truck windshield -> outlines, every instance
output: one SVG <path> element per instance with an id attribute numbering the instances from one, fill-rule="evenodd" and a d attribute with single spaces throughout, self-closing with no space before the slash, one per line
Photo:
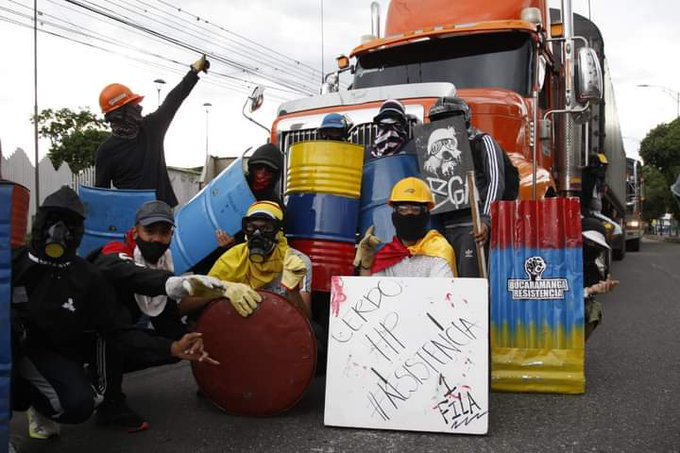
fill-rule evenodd
<path id="1" fill-rule="evenodd" d="M 532 50 L 530 37 L 525 33 L 508 32 L 485 35 L 479 35 L 429 40 L 395 47 L 369 53 L 358 58 L 352 89 L 401 84 L 429 82 L 451 82 L 458 88 L 502 88 L 511 90 L 525 97 L 530 95 Z"/>

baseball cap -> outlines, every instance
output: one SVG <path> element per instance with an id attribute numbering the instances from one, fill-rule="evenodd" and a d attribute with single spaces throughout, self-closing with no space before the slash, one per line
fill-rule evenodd
<path id="1" fill-rule="evenodd" d="M 140 224 L 143 226 L 147 226 L 154 223 L 161 222 L 170 224 L 174 226 L 174 216 L 172 208 L 166 203 L 159 200 L 145 202 L 137 211 L 135 219 L 135 225 Z"/>

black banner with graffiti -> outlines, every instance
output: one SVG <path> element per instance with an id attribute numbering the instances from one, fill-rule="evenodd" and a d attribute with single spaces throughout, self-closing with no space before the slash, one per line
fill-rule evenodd
<path id="1" fill-rule="evenodd" d="M 431 213 L 436 214 L 463 209 L 469 207 L 468 194 L 466 184 L 466 172 L 474 169 L 465 123 L 462 117 L 455 117 L 417 126 L 414 130 L 414 135 L 421 176 L 427 183 L 435 198 L 435 208 Z"/>

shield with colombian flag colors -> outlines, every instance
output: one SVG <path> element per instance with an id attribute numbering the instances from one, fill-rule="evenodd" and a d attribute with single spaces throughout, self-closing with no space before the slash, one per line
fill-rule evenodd
<path id="1" fill-rule="evenodd" d="M 490 257 L 491 324 L 490 328 L 492 355 L 492 389 L 499 391 L 561 393 L 577 394 L 585 392 L 584 357 L 584 311 L 580 206 L 577 198 L 551 198 L 537 201 L 498 202 L 492 206 L 492 229 Z"/>

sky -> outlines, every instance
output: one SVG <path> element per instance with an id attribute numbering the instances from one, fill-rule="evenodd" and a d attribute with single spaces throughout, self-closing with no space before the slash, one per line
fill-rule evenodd
<path id="1" fill-rule="evenodd" d="M 213 56 L 211 69 L 201 80 L 179 110 L 166 136 L 165 144 L 167 165 L 182 167 L 203 166 L 206 150 L 213 156 L 236 156 L 267 141 L 267 132 L 243 117 L 241 111 L 248 94 L 257 83 L 266 84 L 264 105 L 252 117 L 260 123 L 270 127 L 280 102 L 304 96 L 298 85 L 283 87 L 273 82 L 279 75 L 300 69 L 305 72 L 305 92 L 318 91 L 322 62 L 325 73 L 335 68 L 334 58 L 340 54 L 349 54 L 360 42 L 361 35 L 370 34 L 370 0 L 226 0 L 76 0 L 85 4 L 99 4 L 111 9 L 124 8 L 130 18 L 139 17 L 144 25 L 179 39 L 180 44 L 169 44 L 131 27 L 91 13 L 65 0 L 38 0 L 38 9 L 43 12 L 41 29 L 55 31 L 107 48 L 115 53 L 38 32 L 38 109 L 86 108 L 99 113 L 98 96 L 103 87 L 112 82 L 125 84 L 135 92 L 146 96 L 143 102 L 144 114 L 154 111 L 158 101 L 156 79 L 164 79 L 161 96 L 177 83 L 201 51 Z M 673 0 L 651 0 L 647 3 L 612 0 L 573 0 L 574 10 L 587 17 L 589 13 L 603 34 L 627 155 L 636 156 L 639 143 L 653 127 L 676 118 L 677 99 L 658 88 L 641 88 L 636 85 L 645 84 L 680 90 L 680 60 L 674 57 L 680 34 L 676 21 L 680 14 L 680 3 Z M 33 30 L 0 20 L 0 82 L 0 137 L 4 157 L 21 146 L 32 159 L 34 151 L 31 117 L 34 105 L 33 86 Z M 2 0 L 0 17 L 30 24 L 33 2 L 29 0 Z M 106 44 L 49 26 L 48 22 L 59 24 L 114 41 L 117 45 Z M 265 80 L 228 65 L 229 60 L 257 66 L 270 80 Z M 39 155 L 44 156 L 49 148 L 49 142 L 40 140 Z M 383 24 L 389 1 L 380 0 Z M 153 17 L 163 17 L 166 29 L 154 22 Z M 258 66 L 263 59 L 273 63 L 273 67 Z M 29 14 L 27 19 L 9 11 Z M 234 40 L 249 47 L 234 47 Z"/>

